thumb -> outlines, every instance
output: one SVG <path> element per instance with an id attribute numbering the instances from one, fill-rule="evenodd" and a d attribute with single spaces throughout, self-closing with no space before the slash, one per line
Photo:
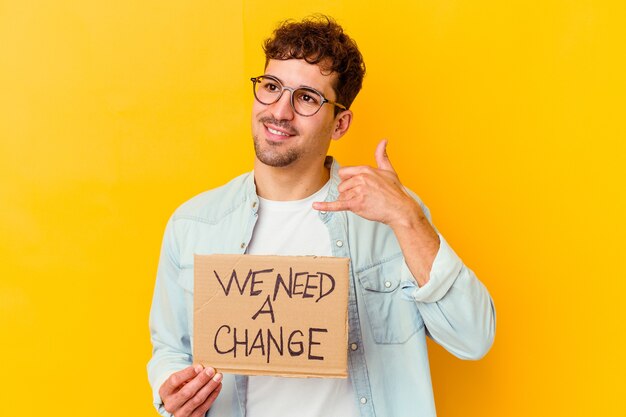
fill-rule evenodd
<path id="1" fill-rule="evenodd" d="M 375 157 L 377 164 L 377 168 L 388 171 L 395 172 L 395 171 L 388 157 L 386 150 L 387 145 L 388 141 L 387 139 L 383 139 L 377 146 L 375 153 Z"/>

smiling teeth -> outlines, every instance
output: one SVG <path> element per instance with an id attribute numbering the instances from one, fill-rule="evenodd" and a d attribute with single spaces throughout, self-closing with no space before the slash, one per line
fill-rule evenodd
<path id="1" fill-rule="evenodd" d="M 268 127 L 268 131 L 273 134 L 285 136 L 289 136 L 289 135 L 280 131 L 278 131 Z"/>

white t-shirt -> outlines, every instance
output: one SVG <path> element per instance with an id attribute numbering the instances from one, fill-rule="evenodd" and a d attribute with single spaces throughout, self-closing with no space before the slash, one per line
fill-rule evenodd
<path id="1" fill-rule="evenodd" d="M 358 417 L 356 398 L 350 379 L 328 378 L 301 378 L 261 376 L 249 376 L 246 417 Z M 316 193 L 302 200 L 290 201 L 273 201 L 260 198 L 257 221 L 247 253 L 258 255 L 305 255 L 332 256 L 328 230 L 321 220 L 317 211 L 312 208 L 313 201 L 323 201 L 328 193 L 331 184 L 329 182 Z"/>

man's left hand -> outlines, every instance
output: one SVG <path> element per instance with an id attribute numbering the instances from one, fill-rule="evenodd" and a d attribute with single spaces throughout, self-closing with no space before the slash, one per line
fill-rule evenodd
<path id="1" fill-rule="evenodd" d="M 341 167 L 338 172 L 341 182 L 338 187 L 339 196 L 336 202 L 315 202 L 312 207 L 321 211 L 339 211 L 348 210 L 366 219 L 384 223 L 393 228 L 402 225 L 407 225 L 411 218 L 424 216 L 423 212 L 417 202 L 406 193 L 390 161 L 386 151 L 387 140 L 382 140 L 378 145 L 375 152 L 377 168 L 363 165 L 359 166 Z"/>

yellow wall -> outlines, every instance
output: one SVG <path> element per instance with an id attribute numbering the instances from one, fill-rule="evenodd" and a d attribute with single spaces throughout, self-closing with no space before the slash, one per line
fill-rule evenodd
<path id="1" fill-rule="evenodd" d="M 151 354 L 147 320 L 161 236 L 167 218 L 178 204 L 199 192 L 218 185 L 251 167 L 249 114 L 252 97 L 249 77 L 262 73 L 261 42 L 278 20 L 319 12 L 333 14 L 359 43 L 369 68 L 363 90 L 354 105 L 355 119 L 351 132 L 330 150 L 345 164 L 373 163 L 374 146 L 382 136 L 390 138 L 389 153 L 405 184 L 420 194 L 431 209 L 436 225 L 491 291 L 498 311 L 497 337 L 492 351 L 480 362 L 462 362 L 431 343 L 433 381 L 440 416 L 624 416 L 625 333 L 623 257 L 626 119 L 625 8 L 623 0 L 528 0 L 310 1 L 181 2 L 154 0 L 132 1 L 0 0 L 0 336 L 0 415 L 154 416 L 144 367 Z"/>

